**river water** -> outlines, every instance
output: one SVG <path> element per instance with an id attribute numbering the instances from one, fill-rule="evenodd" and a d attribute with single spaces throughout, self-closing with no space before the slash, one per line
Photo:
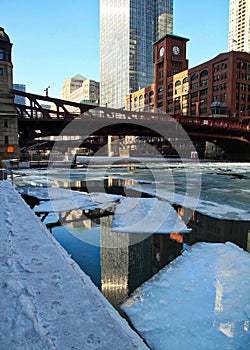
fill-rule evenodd
<path id="1" fill-rule="evenodd" d="M 14 174 L 14 183 L 23 197 L 48 228 L 52 234 L 92 280 L 112 304 L 116 307 L 138 287 L 179 255 L 184 249 L 198 241 L 215 242 L 233 242 L 245 250 L 250 251 L 250 163 L 184 161 L 151 159 L 139 159 L 125 162 L 120 159 L 99 160 L 75 169 L 59 168 L 16 170 Z M 182 226 L 173 226 L 176 218 L 181 220 Z"/>

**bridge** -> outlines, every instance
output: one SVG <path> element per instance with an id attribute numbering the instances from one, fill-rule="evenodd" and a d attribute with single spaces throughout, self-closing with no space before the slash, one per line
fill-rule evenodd
<path id="1" fill-rule="evenodd" d="M 188 134 L 192 141 L 209 141 L 214 143 L 224 150 L 226 157 L 233 159 L 250 159 L 250 117 L 235 118 L 231 118 L 223 116 L 217 117 L 190 117 L 178 116 L 172 117 L 162 112 L 153 113 L 153 111 L 137 112 L 95 106 L 90 104 L 84 104 L 20 91 L 12 89 L 12 93 L 17 96 L 23 96 L 27 100 L 26 105 L 15 104 L 18 114 L 18 124 L 20 141 L 20 145 L 23 146 L 34 141 L 37 137 L 42 138 L 46 136 L 55 136 L 60 135 L 70 122 L 74 121 L 74 130 L 70 129 L 65 132 L 79 134 L 79 130 L 86 135 L 94 135 L 98 136 L 117 135 L 121 136 L 128 135 L 155 137 L 167 136 L 169 138 L 182 137 L 181 130 L 184 130 Z M 53 106 L 50 108 L 45 106 L 49 104 Z"/>

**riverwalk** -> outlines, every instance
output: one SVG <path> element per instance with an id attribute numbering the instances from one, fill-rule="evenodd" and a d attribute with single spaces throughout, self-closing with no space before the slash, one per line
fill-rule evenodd
<path id="1" fill-rule="evenodd" d="M 70 257 L 31 210 L 8 180 L 2 180 L 0 184 L 0 196 L 1 200 L 0 213 L 0 310 L 1 314 L 0 327 L 0 349 L 23 349 L 42 350 L 40 349 L 77 350 L 108 349 L 116 350 L 149 349 L 138 335 L 131 329 L 127 323 L 103 296 L 89 278 Z"/>

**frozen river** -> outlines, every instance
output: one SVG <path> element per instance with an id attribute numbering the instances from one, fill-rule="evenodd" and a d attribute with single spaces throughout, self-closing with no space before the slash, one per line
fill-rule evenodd
<path id="1" fill-rule="evenodd" d="M 163 267 L 176 258 L 186 247 L 198 241 L 211 242 L 224 242 L 231 241 L 246 250 L 249 249 L 250 223 L 250 163 L 210 162 L 162 160 L 136 159 L 126 164 L 124 160 L 111 158 L 108 162 L 96 159 L 86 167 L 72 169 L 60 168 L 17 170 L 14 174 L 14 182 L 17 188 L 51 232 L 72 257 L 89 276 L 107 298 L 116 306 L 129 296 L 136 288 L 155 274 Z"/>

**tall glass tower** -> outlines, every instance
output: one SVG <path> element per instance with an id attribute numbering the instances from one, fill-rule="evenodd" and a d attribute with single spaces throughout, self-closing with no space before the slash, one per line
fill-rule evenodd
<path id="1" fill-rule="evenodd" d="M 125 104 L 125 96 L 141 88 L 151 85 L 153 82 L 153 43 L 166 34 L 172 34 L 173 30 L 173 0 L 100 0 L 100 90 L 100 101 L 101 105 L 116 108 L 122 108 Z"/>

